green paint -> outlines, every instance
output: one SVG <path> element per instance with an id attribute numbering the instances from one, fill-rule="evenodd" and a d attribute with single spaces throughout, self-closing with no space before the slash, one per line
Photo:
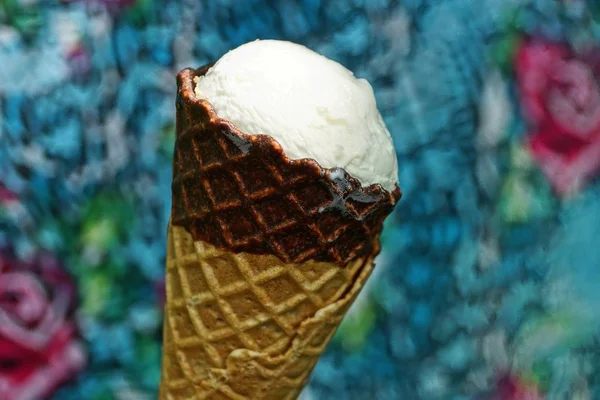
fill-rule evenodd
<path id="1" fill-rule="evenodd" d="M 342 322 L 333 340 L 341 345 L 343 349 L 349 352 L 353 352 L 359 350 L 364 347 L 369 335 L 375 326 L 376 318 L 376 312 L 374 304 L 371 300 L 367 300 L 358 310 L 353 310 L 353 313 L 347 316 Z"/>
<path id="2" fill-rule="evenodd" d="M 153 22 L 153 13 L 158 8 L 156 8 L 153 0 L 136 0 L 135 3 L 130 6 L 124 11 L 125 17 L 128 20 L 135 26 L 142 27 L 147 24 Z"/>
<path id="3" fill-rule="evenodd" d="M 100 317 L 105 310 L 111 289 L 111 280 L 106 275 L 96 272 L 86 276 L 85 279 L 81 279 L 79 282 L 81 301 L 81 308 L 84 313 L 90 316 L 96 317 Z"/>

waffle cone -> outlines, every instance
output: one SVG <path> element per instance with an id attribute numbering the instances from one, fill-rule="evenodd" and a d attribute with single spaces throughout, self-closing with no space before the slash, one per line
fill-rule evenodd
<path id="1" fill-rule="evenodd" d="M 162 377 L 160 392 L 160 400 L 201 399 L 295 399 L 299 395 L 318 359 L 373 269 L 373 257 L 359 258 L 342 267 L 330 262 L 309 261 L 296 264 L 287 264 L 275 256 L 231 252 L 194 239 L 184 228 L 171 225 L 169 229 L 167 269 L 167 299 L 164 334 Z"/>
<path id="2" fill-rule="evenodd" d="M 173 174 L 171 220 L 169 226 L 166 274 L 167 300 L 165 313 L 161 400 L 200 399 L 295 399 L 308 379 L 310 372 L 373 268 L 373 259 L 379 251 L 379 237 L 383 221 L 400 198 L 400 190 L 386 191 L 379 185 L 364 186 L 342 169 L 324 169 L 313 159 L 290 160 L 277 142 L 268 135 L 246 135 L 229 122 L 217 116 L 208 102 L 195 98 L 192 81 L 206 72 L 205 68 L 198 70 L 185 69 L 178 75 L 177 128 Z"/>

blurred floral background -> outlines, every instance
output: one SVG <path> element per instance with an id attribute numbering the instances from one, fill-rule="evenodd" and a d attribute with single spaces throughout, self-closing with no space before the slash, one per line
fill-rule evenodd
<path id="1" fill-rule="evenodd" d="M 387 223 L 377 269 L 317 366 L 302 399 L 419 399 L 468 400 L 600 399 L 600 3 L 592 0 L 183 0 L 0 0 L 0 400 L 131 400 L 156 398 L 160 373 L 164 262 L 174 135 L 175 72 L 214 61 L 230 49 L 256 38 L 281 38 L 301 43 L 338 61 L 373 84 L 380 109 L 393 136 L 400 164 L 399 180 L 405 196 Z"/>

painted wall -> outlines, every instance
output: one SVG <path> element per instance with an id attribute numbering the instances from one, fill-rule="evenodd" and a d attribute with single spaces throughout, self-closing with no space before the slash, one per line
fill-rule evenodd
<path id="1" fill-rule="evenodd" d="M 255 38 L 278 38 L 300 42 L 340 62 L 373 83 L 380 109 L 394 138 L 400 165 L 399 180 L 405 195 L 382 235 L 384 248 L 375 273 L 316 368 L 303 399 L 600 399 L 600 364 L 598 334 L 600 330 L 600 11 L 597 1 L 567 0 L 246 0 L 178 1 L 122 0 L 2 0 L 0 8 L 0 400 L 62 400 L 155 399 L 159 379 L 165 246 L 174 133 L 175 73 L 182 68 L 212 62 L 228 50 Z"/>

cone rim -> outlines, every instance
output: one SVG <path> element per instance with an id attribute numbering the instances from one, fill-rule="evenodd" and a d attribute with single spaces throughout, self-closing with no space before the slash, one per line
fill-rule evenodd
<path id="1" fill-rule="evenodd" d="M 395 205 L 402 197 L 402 192 L 398 183 L 395 183 L 395 189 L 391 191 L 386 189 L 379 183 L 375 183 L 368 185 L 363 185 L 361 181 L 341 167 L 326 168 L 321 166 L 319 162 L 315 159 L 310 157 L 306 157 L 295 159 L 290 158 L 281 144 L 274 138 L 267 134 L 250 134 L 246 133 L 240 129 L 232 122 L 225 118 L 219 116 L 212 105 L 208 100 L 198 98 L 195 94 L 193 81 L 195 77 L 203 77 L 214 64 L 212 63 L 195 69 L 191 68 L 185 68 L 179 72 L 177 76 L 178 88 L 178 97 L 183 101 L 196 108 L 200 109 L 209 116 L 209 123 L 217 125 L 223 124 L 227 126 L 230 131 L 240 138 L 252 142 L 266 141 L 270 143 L 281 155 L 283 161 L 288 164 L 292 165 L 296 165 L 300 164 L 309 165 L 323 176 L 331 177 L 332 173 L 334 174 L 341 170 L 344 174 L 345 178 L 353 183 L 357 183 L 361 191 L 373 191 L 388 194 L 391 201 L 391 205 Z"/>

